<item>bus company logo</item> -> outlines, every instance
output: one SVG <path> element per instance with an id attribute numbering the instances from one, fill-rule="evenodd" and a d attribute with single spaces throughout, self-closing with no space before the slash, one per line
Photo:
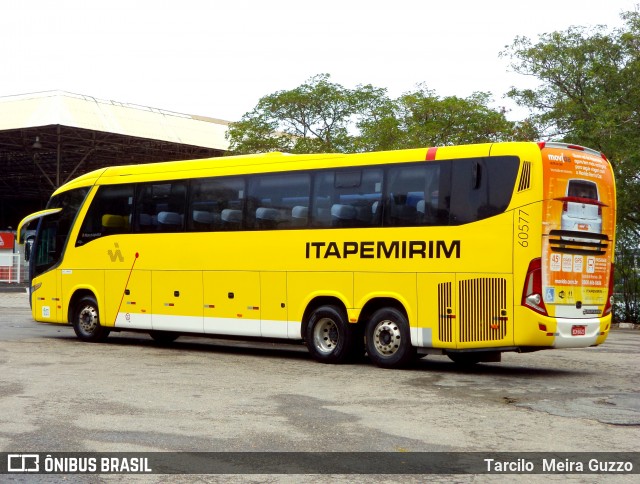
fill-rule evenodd
<path id="1" fill-rule="evenodd" d="M 23 473 L 40 472 L 39 458 L 39 454 L 8 454 L 7 459 L 7 472 Z"/>
<path id="2" fill-rule="evenodd" d="M 427 259 L 453 258 L 460 259 L 461 245 L 460 240 L 454 240 L 449 243 L 443 240 L 431 241 L 418 240 L 416 241 L 363 241 L 359 242 L 349 241 L 341 243 L 333 242 L 307 242 L 305 249 L 306 259 L 326 259 L 330 258 L 345 259 L 351 257 L 363 259 L 412 259 L 416 258 Z"/>
<path id="3" fill-rule="evenodd" d="M 548 155 L 548 160 L 553 161 L 565 163 L 571 163 L 572 160 L 570 156 L 564 155 L 564 153 L 561 153 L 557 155 L 551 154 Z"/>
<path id="4" fill-rule="evenodd" d="M 114 243 L 115 249 L 115 251 L 111 249 L 108 250 L 107 253 L 112 263 L 117 261 L 120 262 L 124 262 L 124 258 L 120 249 L 118 243 Z"/>

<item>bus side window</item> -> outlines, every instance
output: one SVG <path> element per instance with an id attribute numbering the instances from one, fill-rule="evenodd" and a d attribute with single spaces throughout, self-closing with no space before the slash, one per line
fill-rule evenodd
<path id="1" fill-rule="evenodd" d="M 309 206 L 310 192 L 310 175 L 306 173 L 282 173 L 275 175 L 255 175 L 249 178 L 248 195 L 248 203 L 246 209 L 246 229 L 268 230 L 289 228 L 295 226 L 304 226 L 307 222 L 299 216 L 304 212 L 304 208 Z M 297 219 L 294 226 L 293 213 L 295 207 L 299 207 L 296 211 Z"/>
<path id="2" fill-rule="evenodd" d="M 483 211 L 485 211 L 488 203 L 488 198 L 487 187 L 488 189 L 487 177 L 482 175 L 485 171 L 483 165 L 483 159 L 458 159 L 452 161 L 452 186 L 451 190 L 452 196 L 451 202 L 450 225 L 459 225 L 474 222 L 483 218 Z"/>
<path id="3" fill-rule="evenodd" d="M 520 159 L 515 156 L 502 156 L 500 157 L 492 157 L 487 159 L 489 185 L 488 202 L 495 213 L 501 213 L 506 210 L 511 200 L 513 194 L 520 165 Z"/>
<path id="4" fill-rule="evenodd" d="M 319 172 L 315 175 L 314 188 L 314 197 L 311 209 L 311 225 L 315 227 L 372 227 L 380 225 L 380 212 L 379 208 L 382 197 L 383 171 L 378 168 L 364 168 L 366 169 L 332 170 Z"/>
<path id="5" fill-rule="evenodd" d="M 188 219 L 188 231 L 226 231 L 241 230 L 243 223 L 243 212 L 245 204 L 245 181 L 243 177 L 220 177 L 207 179 L 193 180 L 191 187 L 191 197 L 189 202 Z"/>
<path id="6" fill-rule="evenodd" d="M 512 156 L 504 156 L 502 157 L 494 157 L 458 160 L 452 160 L 451 216 L 450 221 L 451 225 L 458 225 L 478 221 L 504 212 L 509 205 L 513 192 L 520 163 L 519 158 Z"/>
<path id="7" fill-rule="evenodd" d="M 404 165 L 390 168 L 388 172 L 388 188 L 384 206 L 384 226 L 442 225 L 442 217 L 443 205 L 441 197 L 447 190 L 442 190 L 441 169 L 442 163 L 433 163 Z M 444 224 L 449 223 L 446 219 Z"/>
<path id="8" fill-rule="evenodd" d="M 142 184 L 139 191 L 139 199 L 137 203 L 137 217 L 136 232 L 177 232 L 183 230 L 187 187 L 187 181 L 174 181 L 171 182 Z"/>
<path id="9" fill-rule="evenodd" d="M 100 186 L 85 216 L 75 246 L 79 246 L 104 236 L 130 232 L 130 223 L 131 219 L 134 189 L 133 185 L 108 185 Z"/>

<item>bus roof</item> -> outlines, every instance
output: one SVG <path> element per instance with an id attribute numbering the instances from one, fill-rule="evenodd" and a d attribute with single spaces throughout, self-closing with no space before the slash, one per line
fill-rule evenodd
<path id="1" fill-rule="evenodd" d="M 155 180 L 185 179 L 195 177 L 204 177 L 276 172 L 334 167 L 411 162 L 434 160 L 489 156 L 496 145 L 509 146 L 515 151 L 526 147 L 529 151 L 533 147 L 539 151 L 539 146 L 532 142 L 510 142 L 506 143 L 490 143 L 450 146 L 348 154 L 331 153 L 315 154 L 292 154 L 277 152 L 258 154 L 141 164 L 116 166 L 96 170 L 81 176 L 58 188 L 54 194 L 74 188 L 96 184 L 114 184 Z"/>

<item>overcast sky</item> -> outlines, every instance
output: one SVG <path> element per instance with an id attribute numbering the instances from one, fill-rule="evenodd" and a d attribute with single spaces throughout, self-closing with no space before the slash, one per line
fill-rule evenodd
<path id="1" fill-rule="evenodd" d="M 175 1 L 153 0 L 22 0 L 0 2 L 0 96 L 58 90 L 185 113 L 236 121 L 255 106 L 260 97 L 281 90 L 293 89 L 317 73 L 329 73 L 332 81 L 351 88 L 364 83 L 387 89 L 393 98 L 424 83 L 440 96 L 455 95 L 465 98 L 475 91 L 492 92 L 497 105 L 510 105 L 502 97 L 510 86 L 531 86 L 532 80 L 508 72 L 508 60 L 500 59 L 498 54 L 520 34 L 535 39 L 542 33 L 567 29 L 570 25 L 621 27 L 620 12 L 634 10 L 638 0 L 539 0 L 528 2 L 509 0 L 323 0 L 315 1 L 289 0 L 183 0 Z"/>

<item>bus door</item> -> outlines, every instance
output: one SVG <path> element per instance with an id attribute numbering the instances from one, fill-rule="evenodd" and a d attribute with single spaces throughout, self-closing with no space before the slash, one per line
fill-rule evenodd
<path id="1" fill-rule="evenodd" d="M 39 219 L 37 235 L 30 263 L 30 278 L 32 282 L 32 313 L 35 320 L 45 322 L 66 322 L 66 316 L 62 314 L 62 295 L 60 278 L 61 272 L 57 267 L 62 257 L 62 253 L 68 233 L 68 224 L 60 224 L 61 219 L 64 214 L 61 208 L 53 208 L 34 213 L 21 221 L 17 233 L 22 233 L 22 228 L 32 221 Z M 37 275 L 37 283 L 33 280 Z"/>
<path id="2" fill-rule="evenodd" d="M 60 277 L 62 272 L 58 269 L 54 269 L 41 276 L 32 297 L 33 311 L 33 316 L 36 321 L 47 322 L 62 322 L 66 321 L 66 316 L 62 314 L 62 297 L 61 284 Z"/>
<path id="3" fill-rule="evenodd" d="M 207 271 L 203 273 L 204 295 L 203 305 L 204 311 L 204 331 L 208 334 L 219 334 L 249 336 L 261 336 L 260 287 L 260 273 L 251 271 Z"/>

